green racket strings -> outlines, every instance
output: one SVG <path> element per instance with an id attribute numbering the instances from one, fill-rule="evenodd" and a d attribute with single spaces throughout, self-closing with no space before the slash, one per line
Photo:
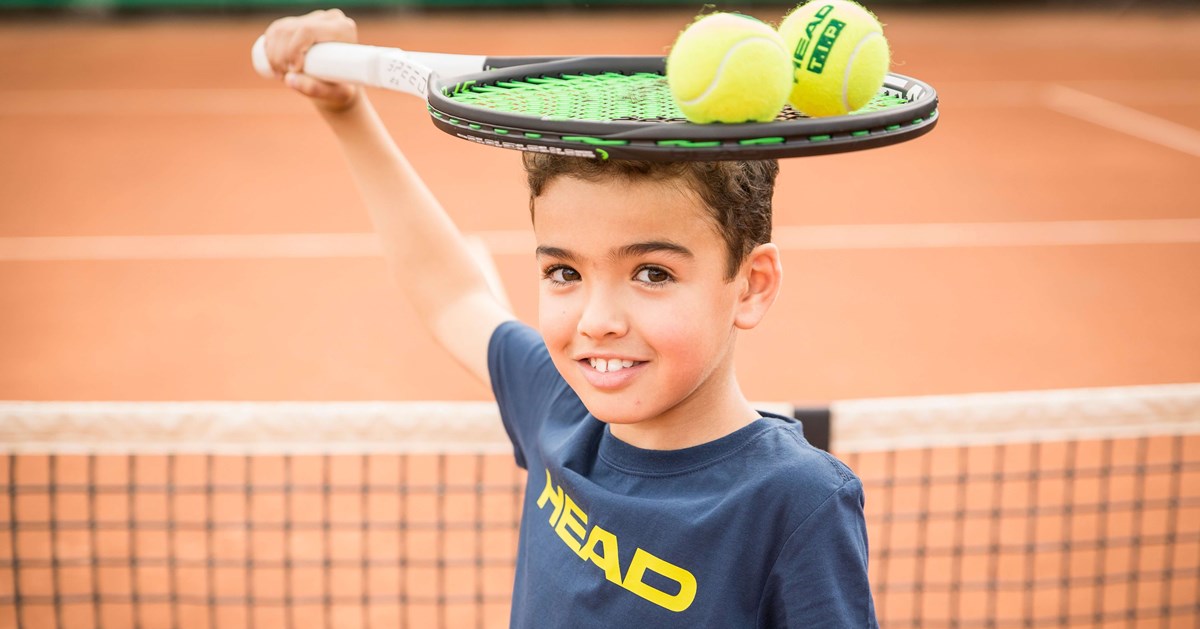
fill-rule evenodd
<path id="1" fill-rule="evenodd" d="M 625 74 L 609 72 L 600 74 L 568 74 L 553 76 L 533 76 L 518 80 L 507 80 L 490 83 L 466 83 L 445 91 L 444 95 L 464 105 L 549 120 L 660 122 L 687 122 L 671 97 L 663 74 L 644 72 Z M 851 115 L 879 111 L 909 103 L 903 96 L 884 88 L 869 103 Z M 795 120 L 806 116 L 788 106 L 780 114 L 777 121 Z"/>

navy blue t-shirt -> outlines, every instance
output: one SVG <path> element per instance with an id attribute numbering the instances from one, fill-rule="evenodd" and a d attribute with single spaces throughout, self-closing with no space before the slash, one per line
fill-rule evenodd
<path id="1" fill-rule="evenodd" d="M 877 628 L 867 574 L 867 545 L 861 483 L 845 465 L 805 441 L 798 421 L 769 414 L 730 435 L 698 446 L 672 451 L 641 450 L 613 437 L 605 424 L 594 418 L 557 372 L 537 331 L 511 321 L 496 329 L 489 346 L 489 371 L 505 427 L 512 440 L 517 463 L 529 471 L 523 507 L 511 622 L 511 629 L 667 628 Z"/>

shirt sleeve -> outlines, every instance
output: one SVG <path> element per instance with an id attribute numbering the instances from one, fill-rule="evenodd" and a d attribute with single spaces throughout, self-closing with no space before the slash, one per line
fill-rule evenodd
<path id="1" fill-rule="evenodd" d="M 534 442 L 537 431 L 553 398 L 565 384 L 555 368 L 538 332 L 525 324 L 515 321 L 509 321 L 499 326 L 491 337 L 488 353 L 488 367 L 493 390 L 505 428 L 512 443 L 517 464 L 527 469 L 527 455 Z"/>
<path id="2" fill-rule="evenodd" d="M 868 577 L 868 541 L 863 511 L 864 499 L 861 481 L 851 478 L 836 491 L 794 531 L 787 541 L 767 580 L 763 602 L 761 627 L 821 629 L 878 628 Z"/>

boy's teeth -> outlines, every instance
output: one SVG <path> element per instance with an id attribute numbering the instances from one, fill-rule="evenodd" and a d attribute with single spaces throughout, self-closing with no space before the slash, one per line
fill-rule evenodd
<path id="1" fill-rule="evenodd" d="M 601 359 L 593 358 L 588 360 L 592 367 L 598 371 L 603 373 L 616 371 L 625 368 L 632 367 L 635 361 L 616 359 Z"/>

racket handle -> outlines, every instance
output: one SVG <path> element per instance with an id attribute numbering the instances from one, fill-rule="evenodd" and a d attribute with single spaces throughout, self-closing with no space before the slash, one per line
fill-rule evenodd
<path id="1" fill-rule="evenodd" d="M 454 76 L 482 71 L 487 60 L 484 56 L 437 53 L 408 52 L 401 49 L 335 42 L 313 44 L 305 55 L 304 71 L 306 75 L 325 80 L 351 83 L 403 92 L 425 98 L 430 75 L 436 73 L 445 76 Z M 274 75 L 266 55 L 264 38 L 260 36 L 252 48 L 252 62 L 259 75 L 270 78 Z"/>

